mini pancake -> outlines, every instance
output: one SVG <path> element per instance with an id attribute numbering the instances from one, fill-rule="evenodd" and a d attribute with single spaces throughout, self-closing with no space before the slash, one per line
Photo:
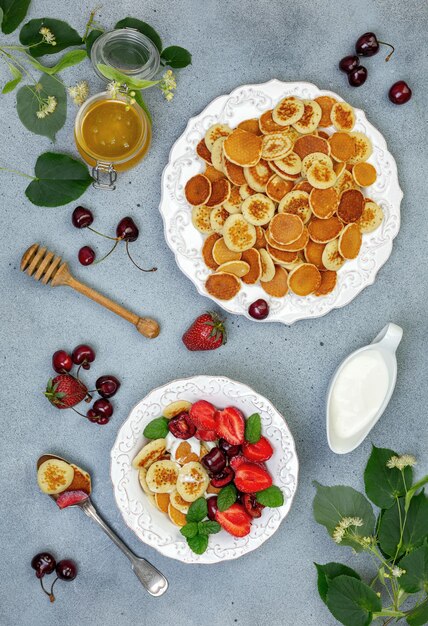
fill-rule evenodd
<path id="1" fill-rule="evenodd" d="M 304 225 L 300 217 L 296 215 L 283 213 L 274 216 L 270 222 L 269 227 L 269 232 L 273 239 L 273 240 L 282 245 L 288 245 L 299 239 L 303 232 Z"/>
<path id="2" fill-rule="evenodd" d="M 285 172 L 277 165 L 277 161 L 269 161 L 269 165 L 272 171 L 282 178 L 284 180 L 285 180 L 294 182 L 301 179 L 300 173 L 294 174 L 289 174 Z"/>
<path id="3" fill-rule="evenodd" d="M 294 187 L 292 181 L 286 181 L 276 174 L 274 174 L 269 180 L 266 186 L 266 195 L 274 201 L 279 203 L 285 195 Z"/>
<path id="4" fill-rule="evenodd" d="M 321 283 L 317 290 L 316 290 L 314 295 L 318 297 L 327 295 L 332 292 L 335 288 L 337 284 L 337 272 L 328 270 L 320 271 L 321 277 Z"/>
<path id="5" fill-rule="evenodd" d="M 276 265 L 274 277 L 269 281 L 259 281 L 264 291 L 269 295 L 276 298 L 280 298 L 285 296 L 288 291 L 288 274 L 286 270 L 278 265 Z"/>
<path id="6" fill-rule="evenodd" d="M 310 134 L 314 132 L 317 128 L 322 115 L 322 111 L 320 105 L 314 100 L 303 100 L 304 108 L 303 114 L 297 122 L 293 123 L 293 128 L 302 134 Z"/>
<path id="7" fill-rule="evenodd" d="M 343 228 L 342 222 L 335 216 L 325 219 L 313 218 L 309 224 L 308 227 L 310 238 L 317 243 L 326 243 L 338 237 Z"/>
<path id="8" fill-rule="evenodd" d="M 326 189 L 313 189 L 309 195 L 309 203 L 312 211 L 316 218 L 325 219 L 332 217 L 337 210 L 339 201 L 338 195 L 334 187 Z"/>
<path id="9" fill-rule="evenodd" d="M 246 131 L 239 129 L 235 129 L 226 139 L 223 145 L 224 152 L 227 159 L 236 164 L 244 167 L 245 166 L 249 167 L 257 164 L 260 159 L 262 150 L 262 138 Z"/>
<path id="10" fill-rule="evenodd" d="M 247 284 L 254 284 L 258 282 L 262 273 L 262 266 L 260 254 L 258 250 L 252 248 L 248 250 L 243 252 L 242 257 L 242 261 L 246 262 L 249 266 L 249 271 L 242 277 L 242 281 Z"/>
<path id="11" fill-rule="evenodd" d="M 256 241 L 253 247 L 256 249 L 260 249 L 265 247 L 266 246 L 266 242 L 265 231 L 261 226 L 256 226 Z"/>
<path id="12" fill-rule="evenodd" d="M 182 513 L 186 514 L 188 511 L 190 504 L 191 503 L 186 502 L 179 494 L 177 490 L 176 490 L 169 494 L 171 506 L 173 507 Z"/>
<path id="13" fill-rule="evenodd" d="M 197 145 L 196 148 L 196 152 L 200 158 L 201 158 L 210 165 L 212 163 L 210 150 L 209 150 L 206 145 L 204 137 Z"/>
<path id="14" fill-rule="evenodd" d="M 223 272 L 232 274 L 240 278 L 244 277 L 248 273 L 250 269 L 250 265 L 246 262 L 241 260 L 231 261 L 224 263 L 217 268 L 217 272 Z"/>
<path id="15" fill-rule="evenodd" d="M 318 104 L 320 106 L 322 114 L 318 125 L 323 128 L 331 126 L 331 112 L 333 105 L 338 101 L 330 96 L 320 96 L 314 99 Z"/>
<path id="16" fill-rule="evenodd" d="M 217 488 L 212 486 L 211 482 L 210 482 L 207 487 L 206 492 L 208 494 L 217 494 L 220 492 L 221 488 Z"/>
<path id="17" fill-rule="evenodd" d="M 335 183 L 334 187 L 339 197 L 346 191 L 351 189 L 355 189 L 356 185 L 351 173 L 345 169 Z"/>
<path id="18" fill-rule="evenodd" d="M 236 296 L 241 287 L 241 280 L 234 275 L 227 273 L 214 273 L 209 276 L 205 284 L 205 287 L 208 293 L 214 297 L 221 300 L 229 300 Z"/>
<path id="19" fill-rule="evenodd" d="M 291 252 L 298 252 L 306 247 L 309 240 L 309 236 L 308 227 L 304 226 L 302 234 L 296 241 L 290 244 L 286 245 L 282 245 L 276 242 L 270 235 L 269 230 L 266 231 L 266 239 L 269 245 L 282 251 Z"/>
<path id="20" fill-rule="evenodd" d="M 377 175 L 375 167 L 369 163 L 361 162 L 354 165 L 352 170 L 352 174 L 355 181 L 358 185 L 363 187 L 367 187 L 373 184 L 377 180 Z"/>
<path id="21" fill-rule="evenodd" d="M 353 223 L 347 225 L 343 230 L 339 238 L 338 247 L 339 252 L 344 259 L 354 259 L 357 257 L 361 247 L 362 241 L 362 235 L 358 224 Z"/>
<path id="22" fill-rule="evenodd" d="M 364 206 L 362 215 L 358 222 L 360 229 L 362 233 L 369 233 L 375 230 L 379 227 L 383 220 L 383 212 L 381 208 L 378 204 L 371 200 L 366 198 Z"/>
<path id="23" fill-rule="evenodd" d="M 212 183 L 211 184 L 211 194 L 209 198 L 205 204 L 212 208 L 218 206 L 222 204 L 229 198 L 231 186 L 229 181 L 224 178 L 221 179 Z"/>
<path id="24" fill-rule="evenodd" d="M 366 161 L 371 155 L 373 151 L 372 144 L 370 140 L 365 134 L 360 132 L 355 131 L 349 134 L 353 138 L 355 146 L 355 153 L 351 159 L 349 159 L 349 163 L 354 164 L 359 162 Z"/>
<path id="25" fill-rule="evenodd" d="M 234 214 L 228 216 L 223 228 L 223 238 L 225 243 L 230 250 L 237 252 L 242 252 L 253 247 L 256 240 L 256 233 L 255 226 L 251 224 L 240 214 Z"/>
<path id="26" fill-rule="evenodd" d="M 242 167 L 233 163 L 226 158 L 223 152 L 223 168 L 224 172 L 231 183 L 235 185 L 239 186 L 246 183 L 246 178 L 245 180 L 244 172 Z"/>
<path id="27" fill-rule="evenodd" d="M 349 133 L 343 132 L 336 132 L 331 135 L 328 141 L 330 146 L 331 155 L 336 161 L 343 162 L 347 161 L 353 157 L 356 152 L 356 148 L 355 141 Z"/>
<path id="28" fill-rule="evenodd" d="M 284 126 L 280 125 L 273 121 L 272 114 L 272 110 L 268 110 L 260 116 L 259 121 L 259 125 L 260 131 L 264 134 L 268 134 L 274 132 L 281 132 L 284 130 Z"/>
<path id="29" fill-rule="evenodd" d="M 209 127 L 205 135 L 205 141 L 207 148 L 211 151 L 213 147 L 214 143 L 219 137 L 226 136 L 232 133 L 232 129 L 228 125 L 216 123 Z"/>
<path id="30" fill-rule="evenodd" d="M 307 173 L 309 169 L 315 162 L 319 162 L 324 164 L 333 170 L 333 162 L 329 155 L 319 152 L 315 152 L 306 156 L 302 161 L 301 174 L 303 177 L 307 177 Z"/>
<path id="31" fill-rule="evenodd" d="M 223 161 L 224 160 L 223 149 L 223 144 L 225 140 L 225 137 L 220 137 L 214 142 L 211 153 L 212 165 L 219 171 L 225 174 Z"/>
<path id="32" fill-rule="evenodd" d="M 355 122 L 355 114 L 353 108 L 348 103 L 344 102 L 336 102 L 333 106 L 331 112 L 331 120 L 335 128 L 340 131 L 351 131 L 354 126 Z"/>
<path id="33" fill-rule="evenodd" d="M 250 167 L 243 168 L 244 177 L 248 185 L 255 191 L 261 193 L 265 193 L 267 184 L 272 174 L 272 172 L 266 160 L 261 159 L 257 165 Z"/>
<path id="34" fill-rule="evenodd" d="M 364 196 L 359 190 L 351 189 L 342 193 L 337 211 L 338 216 L 345 224 L 358 221 L 361 217 L 364 205 Z"/>
<path id="35" fill-rule="evenodd" d="M 205 204 L 210 197 L 212 189 L 212 185 L 209 179 L 205 176 L 199 173 L 188 180 L 185 186 L 185 197 L 189 204 L 193 206 L 199 206 Z"/>
<path id="36" fill-rule="evenodd" d="M 275 203 L 269 198 L 261 193 L 257 193 L 243 201 L 242 206 L 242 214 L 249 223 L 257 226 L 261 226 L 270 222 L 275 213 Z"/>
<path id="37" fill-rule="evenodd" d="M 286 155 L 292 148 L 293 144 L 290 138 L 285 133 L 277 132 L 263 135 L 262 144 L 262 151 L 261 156 L 268 161 L 278 159 Z"/>
<path id="38" fill-rule="evenodd" d="M 186 516 L 185 514 L 177 509 L 170 503 L 168 507 L 168 512 L 167 510 L 170 520 L 177 526 L 182 527 L 187 524 Z"/>
<path id="39" fill-rule="evenodd" d="M 326 244 L 317 243 L 311 240 L 309 240 L 305 248 L 304 255 L 307 262 L 312 264 L 316 266 L 320 270 L 325 269 L 322 260 L 322 255 Z"/>
<path id="40" fill-rule="evenodd" d="M 279 159 L 274 160 L 275 165 L 284 173 L 290 175 L 296 175 L 300 174 L 302 167 L 302 162 L 299 156 L 295 152 L 291 151 L 286 156 Z"/>
<path id="41" fill-rule="evenodd" d="M 270 254 L 264 247 L 259 250 L 260 255 L 260 259 L 262 271 L 261 273 L 260 280 L 265 282 L 269 282 L 274 278 L 275 274 L 275 265 Z"/>
<path id="42" fill-rule="evenodd" d="M 215 270 L 218 266 L 218 264 L 213 257 L 212 253 L 215 243 L 220 239 L 220 235 L 217 233 L 213 233 L 206 238 L 203 245 L 202 250 L 202 256 L 205 263 L 208 268 Z"/>
<path id="43" fill-rule="evenodd" d="M 323 264 L 326 269 L 332 271 L 336 271 L 340 269 L 343 265 L 345 263 L 345 259 L 341 255 L 338 249 L 338 239 L 334 239 L 326 244 L 323 252 L 322 259 Z"/>
<path id="44" fill-rule="evenodd" d="M 219 180 L 225 178 L 224 173 L 217 170 L 212 165 L 208 164 L 207 165 L 204 174 L 210 181 L 211 183 Z"/>
<path id="45" fill-rule="evenodd" d="M 151 464 L 147 471 L 146 480 L 148 487 L 153 493 L 169 493 L 174 490 L 177 481 L 179 470 L 178 464 L 170 460 L 159 460 Z"/>
<path id="46" fill-rule="evenodd" d="M 175 416 L 184 411 L 188 412 L 192 405 L 192 403 L 188 401 L 184 400 L 178 400 L 168 404 L 168 405 L 163 408 L 162 413 L 163 417 L 170 419 Z"/>
<path id="47" fill-rule="evenodd" d="M 286 194 L 279 204 L 278 209 L 278 213 L 289 213 L 299 216 L 304 224 L 308 222 L 311 216 L 311 209 L 309 205 L 309 194 L 303 191 L 295 190 Z"/>
<path id="48" fill-rule="evenodd" d="M 329 144 L 327 140 L 318 136 L 311 134 L 298 138 L 294 144 L 293 150 L 302 160 L 309 154 L 316 152 L 321 152 L 330 155 L 330 149 Z"/>
<path id="49" fill-rule="evenodd" d="M 156 493 L 154 497 L 155 497 L 155 502 L 158 509 L 163 512 L 166 513 L 168 512 L 168 508 L 170 500 L 170 497 L 168 493 Z"/>
<path id="50" fill-rule="evenodd" d="M 257 118 L 251 118 L 253 119 L 248 119 L 243 121 L 239 123 L 237 127 L 248 132 L 258 135 L 262 134 L 259 126 L 259 122 Z"/>
<path id="51" fill-rule="evenodd" d="M 281 126 L 294 125 L 303 115 L 305 108 L 304 101 L 299 99 L 294 96 L 290 96 L 281 100 L 272 111 L 272 120 Z"/>
<path id="52" fill-rule="evenodd" d="M 223 227 L 226 220 L 229 215 L 228 211 L 222 206 L 218 206 L 213 209 L 210 214 L 210 220 L 211 228 L 214 232 L 218 233 L 222 232 Z"/>
<path id="53" fill-rule="evenodd" d="M 298 252 L 289 252 L 280 250 L 273 247 L 267 242 L 267 252 L 275 262 L 282 265 L 283 263 L 289 264 L 294 262 L 298 257 Z"/>
<path id="54" fill-rule="evenodd" d="M 304 263 L 304 261 L 299 255 L 294 262 L 290 263 L 283 263 L 279 265 L 284 268 L 289 272 L 293 270 L 298 267 Z"/>
<path id="55" fill-rule="evenodd" d="M 200 232 L 204 234 L 210 234 L 214 231 L 211 226 L 210 216 L 212 208 L 205 205 L 200 205 L 202 206 L 192 207 L 192 223 L 195 228 Z"/>
<path id="56" fill-rule="evenodd" d="M 307 172 L 307 179 L 310 184 L 314 187 L 318 189 L 326 189 L 333 186 L 336 181 L 336 175 L 331 167 L 327 164 L 320 161 L 315 161 L 309 168 Z"/>
<path id="57" fill-rule="evenodd" d="M 244 200 L 250 196 L 258 192 L 256 192 L 246 183 L 242 185 L 241 184 L 239 191 L 242 200 Z"/>
<path id="58" fill-rule="evenodd" d="M 321 283 L 321 276 L 319 271 L 313 264 L 307 263 L 303 263 L 290 272 L 288 280 L 290 290 L 298 296 L 308 296 L 317 290 Z"/>
<path id="59" fill-rule="evenodd" d="M 340 162 L 334 161 L 333 164 L 333 169 L 336 175 L 337 179 L 342 175 L 346 168 L 347 167 L 345 163 L 344 162 Z"/>
<path id="60" fill-rule="evenodd" d="M 330 135 L 326 132 L 322 130 L 317 130 L 315 134 L 320 137 L 325 139 L 328 140 Z"/>
<path id="61" fill-rule="evenodd" d="M 241 260 L 241 253 L 230 250 L 226 245 L 224 241 L 223 236 L 214 243 L 212 250 L 212 256 L 216 264 L 220 265 L 226 262 L 234 260 Z"/>
<path id="62" fill-rule="evenodd" d="M 223 208 L 231 214 L 241 212 L 242 199 L 239 191 L 239 187 L 235 186 L 232 186 L 230 192 L 229 198 L 222 204 Z"/>
<path id="63" fill-rule="evenodd" d="M 304 191 L 309 194 L 312 190 L 313 188 L 308 181 L 304 180 L 300 181 L 301 182 L 296 183 L 292 189 L 292 191 L 296 191 L 299 190 Z"/>

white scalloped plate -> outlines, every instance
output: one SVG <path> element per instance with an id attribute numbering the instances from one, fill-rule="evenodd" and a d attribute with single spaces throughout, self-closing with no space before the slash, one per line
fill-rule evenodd
<path id="1" fill-rule="evenodd" d="M 120 430 L 111 452 L 111 475 L 116 501 L 126 523 L 143 542 L 158 550 L 161 554 L 188 563 L 203 563 L 208 564 L 237 558 L 259 547 L 272 536 L 288 513 L 297 487 L 298 461 L 293 438 L 283 417 L 268 400 L 247 386 L 224 377 L 197 376 L 189 378 L 176 380 L 153 390 L 134 408 Z M 242 410 L 246 417 L 258 411 L 262 419 L 262 430 L 272 443 L 275 455 L 266 463 L 275 483 L 284 492 L 285 504 L 278 508 L 265 508 L 260 518 L 253 520 L 250 534 L 243 538 L 235 538 L 224 531 L 210 537 L 208 550 L 203 555 L 197 555 L 190 550 L 183 536 L 167 517 L 153 506 L 139 485 L 138 472 L 131 465 L 133 459 L 146 441 L 143 435 L 143 431 L 148 422 L 162 414 L 163 407 L 179 399 L 194 401 L 205 398 L 220 408 L 232 405 Z"/>
<path id="2" fill-rule="evenodd" d="M 263 84 L 247 85 L 235 89 L 231 94 L 221 96 L 212 101 L 199 115 L 189 120 L 186 130 L 171 149 L 169 160 L 162 177 L 162 193 L 160 209 L 163 218 L 166 241 L 173 252 L 179 267 L 195 285 L 200 294 L 210 298 L 230 313 L 241 314 L 252 320 L 248 313 L 248 305 L 258 298 L 267 299 L 270 305 L 270 314 L 265 322 L 275 321 L 291 324 L 298 320 L 319 317 L 333 309 L 345 306 L 366 287 L 374 282 L 377 272 L 391 255 L 392 243 L 400 228 L 400 203 L 403 195 L 399 185 L 395 160 L 388 150 L 383 136 L 367 119 L 362 109 L 355 109 L 356 117 L 355 130 L 364 132 L 373 142 L 373 153 L 369 160 L 377 168 L 378 178 L 375 184 L 366 190 L 366 194 L 381 205 L 385 216 L 381 227 L 372 233 L 363 236 L 363 244 L 358 258 L 345 264 L 339 271 L 338 287 L 326 297 L 311 296 L 304 298 L 291 294 L 281 299 L 269 297 L 259 285 L 243 285 L 236 297 L 229 301 L 222 301 L 212 297 L 205 291 L 205 282 L 210 272 L 202 260 L 201 252 L 203 237 L 192 225 L 191 212 L 184 196 L 184 185 L 190 177 L 202 171 L 204 165 L 195 152 L 196 145 L 204 135 L 209 126 L 216 122 L 229 123 L 233 128 L 242 120 L 258 116 L 275 105 L 283 96 L 294 95 L 309 99 L 322 95 L 331 95 L 339 101 L 344 99 L 332 92 L 321 90 L 313 84 L 305 82 L 282 82 L 275 79 Z"/>

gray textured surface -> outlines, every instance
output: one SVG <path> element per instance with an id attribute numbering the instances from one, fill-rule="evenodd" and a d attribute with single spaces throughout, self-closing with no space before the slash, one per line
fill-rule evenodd
<path id="1" fill-rule="evenodd" d="M 335 624 L 317 595 L 313 561 L 343 560 L 365 571 L 368 561 L 334 545 L 312 518 L 313 478 L 327 484 L 342 482 L 362 489 L 361 473 L 370 449 L 369 441 L 347 457 L 331 454 L 325 438 L 324 401 L 328 381 L 338 362 L 350 351 L 370 341 L 389 319 L 403 326 L 405 335 L 398 354 L 399 370 L 397 389 L 385 414 L 370 437 L 377 444 L 419 456 L 418 475 L 426 468 L 427 339 L 426 116 L 427 91 L 426 34 L 428 26 L 426 7 L 417 0 L 314 2 L 179 0 L 175 2 L 124 0 L 120 3 L 105 3 L 100 20 L 106 27 L 127 14 L 145 19 L 160 31 L 165 42 L 185 45 L 193 52 L 193 66 L 180 73 L 176 98 L 169 106 L 153 91 L 147 98 L 154 115 L 154 144 L 140 168 L 123 175 L 113 196 L 89 189 L 82 202 L 95 210 L 98 229 L 108 232 L 124 214 L 135 216 L 142 234 L 132 248 L 142 263 L 159 265 L 157 275 L 143 275 L 131 267 L 122 250 L 106 263 L 90 268 L 79 268 L 75 259 L 79 246 L 93 243 L 100 252 L 109 247 L 102 240 L 71 228 L 71 208 L 39 209 L 24 198 L 25 179 L 2 174 L 0 188 L 3 224 L 1 249 L 2 321 L 0 328 L 3 370 L 0 472 L 2 505 L 0 569 L 9 562 L 0 585 L 0 623 L 5 626 L 55 624 L 93 626 L 140 624 L 196 625 L 273 624 L 308 626 Z M 161 217 L 158 212 L 161 174 L 171 145 L 184 130 L 188 117 L 199 112 L 215 97 L 245 83 L 262 82 L 273 77 L 285 80 L 307 80 L 337 92 L 367 113 L 369 120 L 381 130 L 397 160 L 403 195 L 401 231 L 394 244 L 393 254 L 372 285 L 347 307 L 318 320 L 298 323 L 290 328 L 279 325 L 257 325 L 236 317 L 229 317 L 230 340 L 226 347 L 211 354 L 187 353 L 179 338 L 191 320 L 209 304 L 179 271 L 163 237 Z M 295 437 L 301 465 L 299 489 L 291 513 L 274 537 L 257 551 L 237 561 L 213 566 L 186 566 L 162 557 L 139 542 L 124 524 L 115 506 L 109 475 L 109 453 L 119 427 L 133 405 L 152 388 L 175 378 L 198 373 L 220 373 L 247 383 L 271 399 L 285 416 Z M 95 503 L 131 547 L 154 562 L 170 578 L 170 591 L 161 599 L 149 599 L 135 578 L 125 558 L 93 524 L 76 510 L 61 512 L 36 489 L 34 460 L 47 449 L 73 459 L 93 473 Z M 119 375 L 123 386 L 114 401 L 116 412 L 110 425 L 102 428 L 50 407 L 41 393 L 50 372 L 50 356 L 59 347 L 71 348 L 82 341 L 92 343 L 99 354 L 90 377 L 109 372 Z M 67 289 L 47 290 L 19 272 L 20 253 L 34 241 L 42 241 L 68 258 L 78 276 L 137 311 L 157 317 L 162 325 L 162 335 L 152 343 L 137 335 L 133 328 Z M 29 134 L 16 118 L 14 95 L 2 96 L 3 162 L 30 173 L 38 154 L 52 147 L 48 139 Z M 357 35 L 371 29 L 399 48 L 387 66 L 381 54 L 367 61 L 370 77 L 363 88 L 352 90 L 336 67 L 341 56 L 350 52 Z M 57 585 L 58 601 L 51 607 L 40 591 L 29 563 L 34 553 L 45 548 L 77 560 L 81 572 L 74 583 Z M 33 0 L 30 16 L 62 17 L 82 32 L 92 3 Z M 404 107 L 394 107 L 385 97 L 390 84 L 404 77 L 414 89 L 414 99 Z M 96 91 L 101 89 L 88 63 L 63 73 L 66 82 L 87 77 Z M 72 150 L 72 107 L 67 123 L 57 136 L 57 150 Z"/>

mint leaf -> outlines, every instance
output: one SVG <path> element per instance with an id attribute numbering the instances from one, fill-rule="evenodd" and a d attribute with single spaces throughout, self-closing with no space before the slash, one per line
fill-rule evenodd
<path id="1" fill-rule="evenodd" d="M 208 535 L 203 535 L 197 534 L 195 537 L 187 538 L 187 542 L 190 548 L 194 553 L 199 554 L 203 554 L 206 550 L 208 546 Z"/>
<path id="2" fill-rule="evenodd" d="M 215 534 L 219 532 L 220 532 L 221 528 L 220 524 L 215 521 L 207 520 L 208 521 L 203 521 L 198 523 L 197 525 L 199 534 L 202 535 L 206 535 Z"/>
<path id="3" fill-rule="evenodd" d="M 282 506 L 284 503 L 284 497 L 282 492 L 279 487 L 274 485 L 264 490 L 260 491 L 256 493 L 256 498 L 257 502 L 265 506 L 273 508 Z"/>
<path id="4" fill-rule="evenodd" d="M 365 491 L 370 500 L 380 508 L 384 509 L 388 509 L 394 505 L 396 497 L 404 495 L 407 489 L 412 483 L 412 467 L 406 467 L 402 473 L 396 468 L 387 468 L 387 461 L 393 456 L 399 456 L 393 450 L 372 446 L 372 451 L 364 472 Z M 405 484 L 403 481 L 403 474 L 404 478 Z"/>
<path id="5" fill-rule="evenodd" d="M 326 602 L 329 609 L 335 618 L 340 622 L 346 626 L 368 626 L 372 621 L 373 613 L 382 611 L 382 604 L 380 599 L 374 591 L 367 585 L 354 577 L 346 575 L 341 575 L 331 580 L 328 588 Z"/>
<path id="6" fill-rule="evenodd" d="M 261 434 L 261 419 L 259 413 L 254 413 L 246 419 L 245 430 L 245 440 L 250 443 L 256 443 L 260 440 Z"/>
<path id="7" fill-rule="evenodd" d="M 191 538 L 195 537 L 198 533 L 198 523 L 196 522 L 189 522 L 184 526 L 180 529 L 180 533 L 185 537 L 187 538 Z"/>
<path id="8" fill-rule="evenodd" d="M 330 581 L 341 575 L 347 575 L 360 580 L 359 574 L 352 569 L 340 563 L 331 562 L 323 565 L 315 563 L 313 564 L 317 567 L 318 579 L 317 583 L 319 594 L 324 603 L 326 603 L 328 588 Z"/>
<path id="9" fill-rule="evenodd" d="M 192 56 L 188 50 L 179 46 L 171 46 L 164 49 L 161 54 L 161 59 L 165 65 L 167 65 L 175 69 L 183 68 L 191 64 L 192 60 Z"/>
<path id="10" fill-rule="evenodd" d="M 207 505 L 206 499 L 204 497 L 200 497 L 190 505 L 189 509 L 186 515 L 187 522 L 199 522 L 206 518 L 208 510 Z"/>
<path id="11" fill-rule="evenodd" d="M 230 484 L 222 488 L 217 497 L 217 504 L 218 510 L 222 512 L 228 509 L 236 501 L 237 493 L 236 488 L 231 482 Z"/>
<path id="12" fill-rule="evenodd" d="M 160 417 L 153 420 L 147 424 L 143 432 L 144 436 L 149 439 L 154 439 L 165 438 L 169 432 L 168 425 L 168 420 L 164 417 Z"/>

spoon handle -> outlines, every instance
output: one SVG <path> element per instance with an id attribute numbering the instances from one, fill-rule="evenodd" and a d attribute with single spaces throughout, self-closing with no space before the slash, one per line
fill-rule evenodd
<path id="1" fill-rule="evenodd" d="M 126 555 L 130 561 L 134 572 L 148 592 L 153 596 L 160 596 L 164 594 L 168 587 L 168 581 L 158 570 L 145 559 L 137 557 L 111 528 L 106 523 L 99 515 L 91 501 L 88 499 L 79 506 L 87 516 L 97 522 L 109 537 L 122 551 Z"/>

